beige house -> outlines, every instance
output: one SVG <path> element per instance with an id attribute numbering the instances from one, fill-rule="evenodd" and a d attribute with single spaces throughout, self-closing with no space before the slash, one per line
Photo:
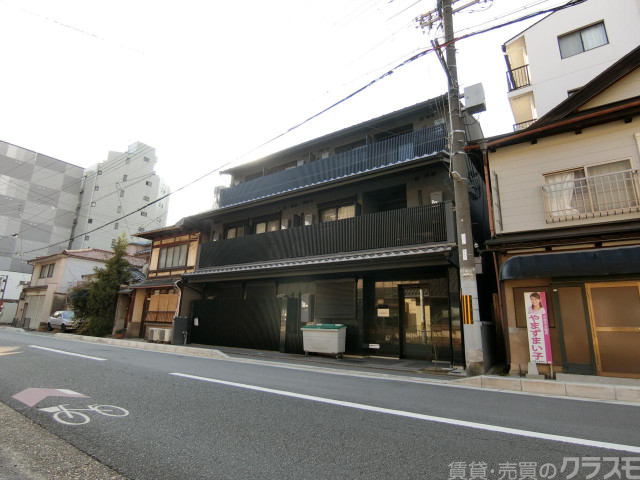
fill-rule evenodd
<path id="1" fill-rule="evenodd" d="M 530 340 L 526 322 L 537 294 L 545 300 L 550 332 L 553 370 L 570 373 L 630 377 L 640 377 L 640 123 L 640 50 L 638 46 L 526 129 L 514 133 L 491 138 L 476 146 L 485 149 L 491 186 L 490 205 L 492 238 L 487 245 L 499 268 L 501 332 L 507 360 L 514 374 L 528 373 L 530 362 Z M 550 364 L 538 365 L 540 373 L 551 374 Z"/>
<path id="2" fill-rule="evenodd" d="M 84 276 L 93 274 L 96 267 L 101 268 L 115 254 L 111 251 L 92 249 L 84 249 L 80 250 L 65 250 L 60 253 L 36 258 L 28 262 L 34 267 L 30 285 L 23 288 L 15 319 L 13 324 L 29 329 L 37 329 L 46 322 L 51 313 L 60 310 L 68 309 L 67 294 L 69 288 L 82 281 Z M 142 268 L 146 261 L 146 259 L 127 255 L 126 258 L 132 266 Z"/>
<path id="3" fill-rule="evenodd" d="M 193 272 L 196 264 L 200 234 L 183 226 L 178 225 L 141 233 L 134 236 L 151 240 L 151 258 L 146 281 L 131 285 L 121 291 L 114 330 L 114 334 L 125 329 L 127 337 L 139 337 L 154 341 L 169 342 L 174 317 L 178 312 L 181 296 L 177 284 L 184 273 Z"/>

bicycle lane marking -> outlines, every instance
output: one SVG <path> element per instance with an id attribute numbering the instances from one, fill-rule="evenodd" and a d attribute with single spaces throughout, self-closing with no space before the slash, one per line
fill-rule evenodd
<path id="1" fill-rule="evenodd" d="M 28 388 L 12 396 L 13 398 L 30 407 L 32 407 L 44 399 L 52 396 L 59 397 L 86 398 L 91 398 L 88 396 L 71 390 L 65 389 L 37 388 Z"/>
<path id="2" fill-rule="evenodd" d="M 81 425 L 89 423 L 90 419 L 88 415 L 81 412 L 91 412 L 110 417 L 124 417 L 128 416 L 130 412 L 126 409 L 115 405 L 88 405 L 87 408 L 69 408 L 67 404 L 61 404 L 50 407 L 38 408 L 40 412 L 53 414 L 53 419 L 59 423 L 66 425 Z M 28 388 L 12 396 L 16 400 L 30 407 L 33 407 L 43 400 L 50 397 L 81 398 L 91 398 L 90 396 L 67 389 L 37 388 Z"/>
<path id="3" fill-rule="evenodd" d="M 29 345 L 29 347 L 42 350 L 73 356 L 84 358 L 97 361 L 105 361 L 108 359 L 103 358 L 86 355 L 74 353 L 56 349 L 34 345 Z"/>
<path id="4" fill-rule="evenodd" d="M 15 354 L 22 353 L 19 346 L 11 346 L 9 347 L 0 347 L 0 356 L 3 356 Z"/>
<path id="5" fill-rule="evenodd" d="M 130 412 L 122 407 L 111 405 L 88 405 L 87 408 L 67 408 L 66 403 L 52 407 L 40 408 L 40 411 L 53 414 L 53 419 L 61 424 L 74 426 L 86 424 L 90 422 L 90 418 L 88 414 L 81 412 L 93 412 L 104 416 L 113 417 L 124 417 L 128 416 Z"/>

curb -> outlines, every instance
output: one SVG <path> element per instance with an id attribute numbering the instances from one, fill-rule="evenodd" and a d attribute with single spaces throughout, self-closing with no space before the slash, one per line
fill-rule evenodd
<path id="1" fill-rule="evenodd" d="M 190 347 L 171 345 L 151 343 L 136 341 L 78 335 L 65 333 L 55 333 L 54 337 L 72 340 L 111 345 L 150 351 L 154 351 L 179 354 L 199 357 L 210 358 L 224 359 L 231 358 L 226 354 L 216 349 L 202 349 Z"/>
<path id="2" fill-rule="evenodd" d="M 569 382 L 550 380 L 537 380 L 484 375 L 466 378 L 454 381 L 455 384 L 472 386 L 477 388 L 507 391 L 511 391 L 578 398 L 640 403 L 640 387 L 625 385 L 604 384 Z"/>
<path id="3" fill-rule="evenodd" d="M 432 379 L 399 375 L 388 373 L 382 373 L 364 372 L 346 369 L 325 367 L 314 365 L 299 365 L 290 363 L 232 357 L 218 350 L 212 349 L 203 349 L 181 346 L 176 346 L 118 339 L 86 336 L 66 333 L 55 333 L 54 337 L 70 340 L 89 342 L 143 350 L 179 354 L 190 356 L 215 359 L 248 364 L 255 364 L 278 368 L 291 368 L 304 371 L 314 371 L 322 373 L 343 375 L 348 374 L 364 378 L 384 378 L 390 380 L 404 381 L 413 383 L 443 385 L 454 383 L 449 380 Z"/>
<path id="4" fill-rule="evenodd" d="M 408 375 L 412 374 L 437 376 L 440 377 L 452 377 L 448 373 L 444 373 L 428 371 L 415 370 L 403 368 L 396 368 L 383 365 L 364 365 L 342 364 L 338 366 L 345 369 L 352 368 L 374 370 L 379 370 L 396 372 Z M 262 359 L 270 358 L 274 360 L 265 360 L 263 361 L 275 364 L 282 362 L 287 363 L 288 359 L 275 356 L 246 352 L 233 352 L 233 356 L 228 354 L 228 358 L 239 360 L 241 356 Z M 301 356 L 300 358 L 296 358 L 294 362 L 303 362 L 319 368 L 332 368 L 333 363 L 314 360 L 313 356 L 309 357 Z M 344 355 L 345 358 L 352 357 L 357 357 L 354 355 Z M 454 380 L 446 380 L 449 382 Z"/>
<path id="5" fill-rule="evenodd" d="M 22 328 L 18 328 L 9 326 L 2 326 L 2 329 L 9 331 L 26 333 L 24 332 L 26 331 Z"/>
<path id="6" fill-rule="evenodd" d="M 149 343 L 145 342 L 86 336 L 64 333 L 55 333 L 54 337 L 71 340 L 125 347 L 141 350 L 163 352 L 197 357 L 231 361 L 241 363 L 253 363 L 268 366 L 288 368 L 334 374 L 350 374 L 360 377 L 384 378 L 414 383 L 438 385 L 462 388 L 483 389 L 500 392 L 507 392 L 591 400 L 610 402 L 623 402 L 629 405 L 640 405 L 640 386 L 572 382 L 568 381 L 543 380 L 484 375 L 453 380 L 413 377 L 407 377 L 400 375 L 357 371 L 348 369 L 340 369 L 314 365 L 301 365 L 254 359 L 246 359 L 233 357 L 219 350 Z M 2 327 L 6 330 L 24 332 L 24 329 L 12 327 Z"/>

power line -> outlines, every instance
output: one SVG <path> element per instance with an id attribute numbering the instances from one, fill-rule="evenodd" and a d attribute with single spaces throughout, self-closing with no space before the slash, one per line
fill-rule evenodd
<path id="1" fill-rule="evenodd" d="M 39 198 L 37 196 L 31 195 L 33 199 L 39 202 L 46 203 L 47 200 L 52 200 L 55 195 L 79 184 L 80 184 L 88 178 L 85 174 L 84 176 L 70 183 L 56 191 Z M 29 191 L 25 189 L 22 185 L 16 183 L 16 180 L 23 180 L 28 177 L 32 177 L 36 172 L 49 169 L 43 166 L 39 168 L 34 169 L 34 171 L 21 177 L 13 177 L 13 180 L 7 179 L 6 185 L 10 187 L 12 183 L 15 188 L 29 195 Z M 113 170 L 120 167 L 126 161 L 126 157 L 132 155 L 126 152 L 113 159 L 115 163 L 108 166 L 104 171 L 105 172 Z M 148 150 L 153 150 L 153 147 L 147 146 L 145 144 L 144 154 Z M 50 176 L 64 175 L 64 172 L 56 172 Z M 70 208 L 75 209 L 77 205 L 69 205 L 65 205 Z M 105 163 L 109 160 L 96 164 L 96 171 L 101 163 Z M 13 204 L 16 205 L 20 205 L 20 202 Z M 142 153 L 137 154 L 142 156 Z M 86 171 L 88 169 L 82 169 Z M 54 164 L 52 163 L 47 166 Z"/>
<path id="2" fill-rule="evenodd" d="M 125 156 L 130 156 L 130 153 L 124 153 L 110 161 L 115 162 L 115 163 L 108 166 L 103 170 L 99 170 L 100 162 L 96 166 L 96 174 L 85 176 L 77 181 L 73 182 L 60 190 L 60 192 L 79 182 L 82 182 L 99 174 L 99 172 L 105 173 L 120 168 L 126 160 Z M 42 198 L 38 201 L 52 200 L 52 196 L 59 192 L 55 192 Z M 72 209 L 71 213 L 75 210 L 78 204 L 77 203 L 73 205 L 66 204 L 67 207 Z M 143 153 L 147 153 L 146 150 L 151 150 L 154 148 L 147 146 L 141 153 L 137 153 L 137 155 L 142 155 Z M 38 216 L 39 214 L 33 216 L 26 219 L 22 219 L 23 222 L 30 220 Z M 96 200 L 97 201 L 110 195 L 116 192 L 111 192 L 111 193 L 103 196 Z M 50 207 L 55 205 L 49 204 L 46 206 Z M 59 216 L 52 219 L 55 220 L 61 216 Z M 138 168 L 133 171 L 141 170 Z M 14 205 L 18 205 L 21 203 L 17 203 Z M 37 197 L 32 197 L 37 200 Z M 153 173 L 148 175 L 155 175 Z"/>
<path id="3" fill-rule="evenodd" d="M 210 171 L 177 189 L 166 194 L 161 197 L 146 204 L 101 226 L 74 236 L 64 241 L 58 242 L 36 249 L 21 252 L 22 255 L 38 251 L 72 241 L 80 237 L 94 232 L 130 216 L 145 209 L 146 208 L 157 203 L 174 194 L 185 189 L 203 179 L 230 165 L 233 161 L 230 161 Z M 0 252 L 1 253 L 9 253 L 7 252 Z"/>
<path id="4" fill-rule="evenodd" d="M 43 209 L 37 213 L 21 220 L 21 224 L 26 224 L 30 226 L 21 230 L 17 234 L 1 236 L 0 239 L 19 235 L 22 243 L 22 236 L 27 232 L 36 229 L 65 240 L 60 242 L 68 241 L 70 237 L 55 234 L 51 231 L 44 229 L 31 221 L 41 216 L 44 211 Z M 102 172 L 105 173 L 122 167 L 127 158 L 132 156 L 141 157 L 153 148 L 145 145 L 145 147 L 134 153 L 124 152 L 111 160 L 111 164 Z M 150 173 L 133 178 L 133 180 L 141 179 L 142 180 L 132 182 L 125 187 L 120 188 L 95 200 L 97 202 L 121 190 L 124 190 L 135 185 L 144 179 L 156 175 L 154 171 Z M 51 223 L 66 216 L 73 215 L 78 204 L 69 207 L 73 210 L 63 212 L 52 219 L 47 219 L 46 223 Z M 2 254 L 13 257 L 22 257 L 24 254 L 22 246 L 18 252 L 0 252 Z M 94 218 L 112 219 L 112 215 L 100 214 L 94 211 L 91 217 Z M 143 164 L 134 170 L 134 172 L 145 168 Z M 55 208 L 55 205 L 45 205 L 45 209 L 50 208 Z M 100 166 L 100 162 L 96 166 L 96 174 Z M 81 180 L 87 180 L 85 175 Z M 43 249 L 51 246 L 46 246 L 41 248 Z"/>
<path id="5" fill-rule="evenodd" d="M 122 44 L 119 44 L 113 41 L 98 35 L 62 22 L 53 18 L 28 10 L 10 5 L 7 5 L 5 2 L 5 5 L 16 10 L 17 10 L 53 23 L 65 28 L 72 30 L 83 35 L 85 35 L 104 42 L 113 44 L 136 53 L 144 55 L 144 52 L 135 49 Z"/>
<path id="6" fill-rule="evenodd" d="M 408 10 L 422 1 L 423 0 L 416 0 L 415 2 L 401 10 L 387 19 L 388 20 L 390 20 L 394 18 Z"/>
<path id="7" fill-rule="evenodd" d="M 390 75 L 396 70 L 413 62 L 436 49 L 432 47 L 424 50 L 408 58 L 391 69 L 358 89 L 317 113 L 294 125 L 288 129 L 242 155 L 239 158 L 243 157 L 273 142 L 348 100 L 363 91 Z M 437 48 L 441 49 L 455 42 L 465 39 L 490 31 L 541 15 L 546 13 L 550 13 L 572 7 L 585 2 L 587 0 L 572 0 L 566 4 L 556 7 L 532 13 L 526 15 L 512 20 L 477 31 L 456 37 L 452 40 L 439 45 Z M 127 214 L 113 220 L 101 226 L 70 238 L 70 241 L 98 230 L 112 224 L 144 209 L 186 188 L 232 164 L 234 161 L 229 161 L 205 174 L 184 185 L 176 190 L 165 195 Z M 22 254 L 31 253 L 58 245 L 65 242 L 58 242 L 44 247 L 28 251 L 22 252 Z"/>
<path id="8" fill-rule="evenodd" d="M 584 3 L 586 0 L 570 0 L 569 2 L 542 10 L 530 13 L 520 17 L 474 32 L 470 34 L 460 35 L 459 39 L 467 38 L 473 36 L 516 23 L 548 13 L 552 13 Z M 520 8 L 496 17 L 495 18 L 469 27 L 462 28 L 456 33 L 460 34 L 460 33 L 486 24 L 501 18 L 505 18 L 512 14 L 520 11 L 524 11 L 533 7 L 553 0 L 540 0 L 538 1 L 524 6 Z"/>
<path id="9" fill-rule="evenodd" d="M 410 55 L 428 47 L 417 48 L 400 56 L 389 62 L 366 73 L 359 75 L 348 81 L 344 82 L 337 86 L 332 88 L 332 90 L 338 87 L 345 87 L 364 77 L 366 77 L 387 67 Z M 495 17 L 493 19 L 463 28 L 457 31 L 458 34 L 505 17 L 517 12 L 527 10 L 535 6 L 554 0 L 540 0 Z M 412 19 L 409 23 L 393 33 L 349 63 L 353 63 L 364 57 L 402 31 L 405 27 L 414 23 L 415 19 Z M 462 10 L 461 13 L 476 13 L 488 10 L 490 7 L 480 10 L 466 11 Z M 416 2 L 398 13 L 401 13 L 420 2 Z M 318 98 L 326 96 L 331 90 L 322 94 Z M 491 1 L 493 6 L 493 0 L 486 0 Z"/>

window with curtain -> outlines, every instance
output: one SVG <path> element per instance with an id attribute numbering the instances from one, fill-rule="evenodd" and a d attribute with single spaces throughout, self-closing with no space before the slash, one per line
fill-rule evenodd
<path id="1" fill-rule="evenodd" d="M 356 208 L 354 204 L 349 204 L 351 205 L 347 205 L 325 208 L 320 210 L 320 217 L 322 222 L 327 222 L 345 219 L 355 217 Z"/>
<path id="2" fill-rule="evenodd" d="M 636 171 L 631 169 L 631 161 L 627 159 L 596 165 L 588 166 L 557 173 L 544 175 L 545 183 L 543 188 L 548 219 L 555 221 L 584 217 L 585 213 L 591 216 L 605 212 L 610 213 L 624 213 L 630 211 L 636 211 L 640 205 Z"/>
<path id="3" fill-rule="evenodd" d="M 638 198 L 636 185 L 634 175 L 631 169 L 631 165 L 629 160 L 623 160 L 605 164 L 587 167 L 586 169 L 589 180 L 589 188 L 594 212 L 600 212 L 638 207 Z"/>
<path id="4" fill-rule="evenodd" d="M 546 193 L 546 200 L 548 213 L 553 217 L 569 217 L 585 213 L 585 204 L 584 200 L 586 192 L 586 186 L 584 183 L 584 169 L 576 169 L 544 176 L 546 185 L 544 189 Z"/>
<path id="5" fill-rule="evenodd" d="M 159 255 L 158 265 L 158 269 L 165 269 L 186 266 L 188 244 L 178 245 L 169 247 L 161 248 Z"/>
<path id="6" fill-rule="evenodd" d="M 244 236 L 244 226 L 242 225 L 235 225 L 237 226 L 233 226 L 225 227 L 224 239 L 231 239 Z"/>
<path id="7" fill-rule="evenodd" d="M 586 27 L 574 32 L 564 35 L 558 37 L 558 40 L 561 56 L 564 59 L 609 43 L 605 27 L 603 21 L 596 24 Z"/>
<path id="8" fill-rule="evenodd" d="M 265 221 L 259 222 L 254 224 L 254 230 L 256 234 L 261 234 L 267 232 L 271 232 L 276 231 L 280 229 L 280 219 Z"/>

